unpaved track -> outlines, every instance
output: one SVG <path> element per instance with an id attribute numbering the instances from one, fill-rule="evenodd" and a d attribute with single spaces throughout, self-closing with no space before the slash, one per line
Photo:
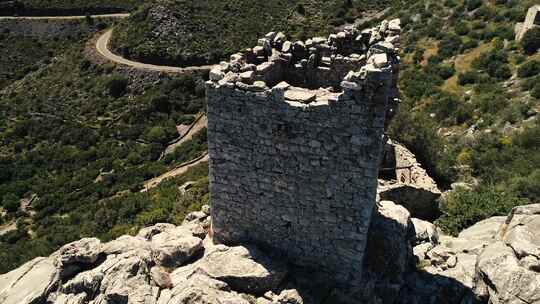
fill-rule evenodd
<path id="1" fill-rule="evenodd" d="M 84 19 L 87 17 L 83 15 L 76 16 L 0 16 L 0 20 L 12 20 L 16 19 L 25 20 L 71 20 Z M 110 14 L 90 15 L 91 18 L 99 19 L 102 18 L 125 18 L 131 15 L 128 13 L 119 13 L 115 14 Z"/>
<path id="2" fill-rule="evenodd" d="M 169 73 L 187 73 L 201 71 L 201 72 L 208 71 L 214 66 L 210 65 L 183 67 L 178 67 L 155 65 L 142 63 L 129 60 L 115 54 L 109 50 L 108 46 L 112 35 L 113 29 L 107 29 L 97 40 L 95 46 L 98 53 L 104 58 L 116 63 L 132 67 L 137 69 L 155 71 Z M 144 182 L 144 189 L 140 192 L 145 192 L 159 185 L 163 180 L 177 176 L 186 173 L 192 167 L 209 160 L 207 150 L 204 154 L 173 169 L 157 177 Z M 180 145 L 186 141 L 192 139 L 194 135 L 207 125 L 207 121 L 206 116 L 201 116 L 194 124 L 186 134 L 177 142 L 167 147 L 165 154 L 171 153 Z M 5 19 L 51 20 L 66 20 L 83 19 L 87 16 L 30 16 L 24 17 L 7 16 L 5 17 L 0 17 L 0 20 Z M 131 14 L 115 14 L 91 15 L 92 18 L 126 18 Z"/>
<path id="3" fill-rule="evenodd" d="M 157 177 L 144 182 L 144 189 L 140 192 L 146 192 L 151 189 L 158 186 L 162 182 L 167 179 L 175 177 L 183 174 L 187 172 L 191 168 L 201 163 L 209 161 L 209 157 L 206 151 L 202 156 L 183 164 L 174 169 L 163 174 Z"/>
<path id="4" fill-rule="evenodd" d="M 164 155 L 170 154 L 174 152 L 176 148 L 183 144 L 185 142 L 192 139 L 195 134 L 202 130 L 202 129 L 207 127 L 207 119 L 206 115 L 202 115 L 191 125 L 188 132 L 184 135 L 177 141 L 169 145 L 165 150 Z"/>
<path id="5" fill-rule="evenodd" d="M 177 67 L 167 66 L 148 64 L 137 62 L 126 59 L 111 52 L 108 47 L 112 35 L 113 29 L 109 29 L 100 36 L 96 42 L 96 48 L 99 54 L 105 58 L 113 62 L 124 65 L 139 69 L 155 71 L 170 73 L 181 73 L 201 71 L 209 71 L 214 65 L 195 66 L 187 67 Z"/>

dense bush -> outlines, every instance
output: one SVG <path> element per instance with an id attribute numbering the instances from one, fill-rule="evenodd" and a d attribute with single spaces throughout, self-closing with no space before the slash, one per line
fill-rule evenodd
<path id="1" fill-rule="evenodd" d="M 293 39 L 305 39 L 334 32 L 336 26 L 352 22 L 367 9 L 384 8 L 393 1 L 388 0 L 380 1 L 307 0 L 275 1 L 224 0 L 220 1 L 163 1 L 159 4 L 172 14 L 165 16 L 168 23 L 167 29 L 172 33 L 184 33 L 180 35 L 153 35 L 152 32 L 162 32 L 162 21 L 151 14 L 152 4 L 148 3 L 117 26 L 111 44 L 114 49 L 128 57 L 145 62 L 182 66 L 215 63 L 233 53 L 245 48 L 254 46 L 259 38 L 270 31 L 283 31 Z"/>
<path id="2" fill-rule="evenodd" d="M 9 193 L 5 195 L 4 195 L 1 202 L 1 206 L 8 212 L 16 212 L 18 209 L 20 205 L 20 201 L 18 197 L 14 194 L 13 193 Z"/>
<path id="3" fill-rule="evenodd" d="M 522 47 L 525 53 L 529 54 L 533 54 L 537 52 L 540 47 L 540 27 L 536 27 L 527 31 L 524 36 L 521 42 Z"/>
<path id="4" fill-rule="evenodd" d="M 447 58 L 452 56 L 458 54 L 462 44 L 462 41 L 460 37 L 456 35 L 452 34 L 446 34 L 442 39 L 439 44 L 439 52 L 438 54 L 444 58 Z"/>
<path id="5" fill-rule="evenodd" d="M 457 35 L 463 36 L 469 33 L 470 30 L 467 24 L 463 22 L 459 22 L 455 27 L 455 31 Z"/>
<path id="6" fill-rule="evenodd" d="M 472 11 L 482 6 L 482 0 L 465 0 L 466 8 L 468 11 Z"/>
<path id="7" fill-rule="evenodd" d="M 508 53 L 504 50 L 495 46 L 493 49 L 488 52 L 483 54 L 473 61 L 473 67 L 477 69 L 483 70 L 490 76 L 494 78 L 501 79 L 507 79 L 512 76 L 512 74 L 508 64 Z"/>
<path id="8" fill-rule="evenodd" d="M 0 34 L 0 48 L 2 51 L 0 58 L 0 90 L 8 85 L 45 66 L 56 56 L 57 56 L 74 44 L 89 39 L 90 35 L 96 30 L 95 27 L 90 27 L 80 22 L 80 33 L 62 37 L 49 37 L 44 35 L 40 37 L 27 36 L 10 33 Z"/>
<path id="9" fill-rule="evenodd" d="M 480 221 L 493 216 L 507 215 L 513 207 L 524 204 L 526 202 L 509 193 L 503 192 L 491 187 L 485 187 L 471 191 L 458 189 L 445 196 L 440 202 L 440 206 L 443 216 L 436 221 L 437 225 L 442 228 L 445 232 L 454 235 Z"/>
<path id="10" fill-rule="evenodd" d="M 477 71 L 469 71 L 462 73 L 458 74 L 458 84 L 463 86 L 465 85 L 478 83 L 480 82 L 482 77 L 481 76 Z"/>
<path id="11" fill-rule="evenodd" d="M 116 75 L 107 79 L 105 83 L 105 87 L 110 95 L 116 98 L 118 98 L 122 96 L 126 93 L 126 91 L 128 84 L 128 79 L 125 77 L 117 75 Z"/>
<path id="12" fill-rule="evenodd" d="M 536 60 L 534 60 L 526 63 L 525 63 L 519 67 L 518 72 L 518 76 L 522 78 L 526 78 L 528 77 L 540 75 L 540 61 Z"/>
<path id="13" fill-rule="evenodd" d="M 531 91 L 531 95 L 534 97 L 538 99 L 540 99 L 540 82 L 538 82 L 537 81 L 535 85 Z M 536 80 L 538 81 L 538 79 Z"/>

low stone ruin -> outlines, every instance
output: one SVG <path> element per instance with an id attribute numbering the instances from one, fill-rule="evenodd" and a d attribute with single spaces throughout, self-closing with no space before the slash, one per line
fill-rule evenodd
<path id="1" fill-rule="evenodd" d="M 425 220 L 435 220 L 440 214 L 438 203 L 441 192 L 435 182 L 417 160 L 414 154 L 405 147 L 389 139 L 385 145 L 383 159 L 381 165 L 379 177 L 378 195 L 381 200 L 388 200 L 393 201 L 405 207 L 411 214 L 414 217 Z"/>
<path id="2" fill-rule="evenodd" d="M 515 27 L 516 41 L 518 41 L 522 40 L 527 31 L 528 31 L 533 28 L 536 27 L 540 26 L 540 5 L 535 5 L 528 9 L 525 21 L 521 23 L 517 23 Z"/>

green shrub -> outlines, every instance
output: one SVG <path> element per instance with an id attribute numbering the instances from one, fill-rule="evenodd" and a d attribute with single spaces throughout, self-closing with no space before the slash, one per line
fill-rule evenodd
<path id="1" fill-rule="evenodd" d="M 128 79 L 122 76 L 116 75 L 111 77 L 106 80 L 105 86 L 107 90 L 110 95 L 116 98 L 123 96 L 126 92 L 127 87 L 128 83 Z"/>
<path id="2" fill-rule="evenodd" d="M 524 91 L 528 91 L 533 90 L 537 83 L 540 83 L 540 74 L 539 76 L 528 78 L 524 80 L 523 81 L 521 85 L 521 86 Z"/>
<path id="3" fill-rule="evenodd" d="M 481 78 L 481 74 L 476 71 L 469 71 L 462 73 L 458 74 L 458 84 L 462 86 L 466 86 L 464 85 L 479 83 Z"/>
<path id="4" fill-rule="evenodd" d="M 478 40 L 468 38 L 470 39 L 465 40 L 462 45 L 461 50 L 461 52 L 463 52 L 467 50 L 476 48 L 479 45 Z"/>
<path id="5" fill-rule="evenodd" d="M 537 52 L 540 47 L 540 27 L 536 27 L 527 31 L 521 41 L 521 44 L 523 49 L 526 54 L 533 54 Z"/>
<path id="6" fill-rule="evenodd" d="M 538 81 L 535 86 L 533 88 L 531 92 L 531 94 L 534 98 L 539 99 L 540 99 L 540 84 Z"/>
<path id="7" fill-rule="evenodd" d="M 520 66 L 518 70 L 518 76 L 521 78 L 525 78 L 540 75 L 540 61 L 536 60 L 534 60 L 526 63 Z"/>
<path id="8" fill-rule="evenodd" d="M 433 97 L 431 106 L 429 110 L 436 114 L 438 119 L 442 119 L 444 120 L 453 117 L 454 112 L 458 109 L 460 105 L 460 101 L 458 97 L 454 95 L 450 94 L 438 94 Z"/>
<path id="9" fill-rule="evenodd" d="M 508 55 L 506 51 L 500 48 L 494 47 L 493 49 L 485 53 L 484 53 L 473 61 L 472 65 L 474 68 L 483 70 L 490 76 L 494 78 L 501 79 L 507 79 L 512 76 L 511 70 L 508 65 Z"/>
<path id="10" fill-rule="evenodd" d="M 534 203 L 540 203 L 540 169 L 533 170 L 528 176 L 518 177 L 513 178 L 509 183 L 509 188 L 513 191 L 517 193 L 520 197 L 524 197 L 528 199 Z"/>
<path id="11" fill-rule="evenodd" d="M 466 3 L 466 8 L 468 11 L 472 11 L 482 6 L 482 0 L 467 0 Z"/>
<path id="12" fill-rule="evenodd" d="M 446 232 L 455 235 L 464 229 L 469 227 L 482 220 L 495 216 L 507 215 L 513 207 L 527 203 L 525 201 L 518 198 L 513 194 L 499 191 L 492 187 L 488 186 L 471 191 L 460 189 L 453 191 L 440 201 L 440 207 L 443 214 L 435 223 Z"/>
<path id="13" fill-rule="evenodd" d="M 447 34 L 439 43 L 439 50 L 438 54 L 444 58 L 447 58 L 457 54 L 459 51 L 461 47 L 462 43 L 462 41 L 460 37 L 454 34 Z"/>
<path id="14" fill-rule="evenodd" d="M 453 65 L 445 64 L 441 65 L 438 65 L 436 71 L 437 75 L 438 75 L 443 79 L 448 79 L 454 75 L 456 71 Z"/>
<path id="15" fill-rule="evenodd" d="M 2 205 L 5 210 L 9 212 L 16 212 L 20 206 L 20 201 L 17 196 L 11 193 L 4 195 L 2 199 Z"/>
<path id="16" fill-rule="evenodd" d="M 459 22 L 455 27 L 455 31 L 457 35 L 463 36 L 469 33 L 470 30 L 467 24 L 463 22 Z"/>

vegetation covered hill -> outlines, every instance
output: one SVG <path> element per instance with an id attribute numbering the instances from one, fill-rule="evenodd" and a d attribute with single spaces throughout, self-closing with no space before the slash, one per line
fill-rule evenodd
<path id="1" fill-rule="evenodd" d="M 284 31 L 293 38 L 307 38 L 329 33 L 335 30 L 335 26 L 350 22 L 370 9 L 384 9 L 394 0 L 375 1 L 345 0 L 299 0 L 289 1 L 233 0 L 211 1 L 161 0 L 155 3 L 147 4 L 115 28 L 112 45 L 117 52 L 125 56 L 142 62 L 184 66 L 214 63 L 243 48 L 251 47 L 256 44 L 258 38 L 270 31 Z"/>
<path id="2" fill-rule="evenodd" d="M 61 54 L 74 45 L 79 44 L 84 44 L 90 38 L 92 34 L 99 30 L 109 26 L 110 20 L 100 20 L 99 22 L 91 19 L 85 19 L 83 20 L 69 20 L 70 26 L 77 30 L 69 31 L 64 34 L 38 35 L 24 35 L 19 33 L 11 32 L 7 26 L 0 33 L 0 67 L 0 90 L 12 83 L 23 78 L 31 72 L 36 71 L 42 67 L 51 63 L 55 57 Z"/>
<path id="3" fill-rule="evenodd" d="M 100 14 L 124 12 L 132 10 L 145 1 L 141 0 L 72 0 L 68 1 L 58 0 L 18 0 L 14 1 L 8 0 L 0 0 L 0 16 L 19 15 L 21 16 L 26 15 L 47 16 L 68 15 Z"/>
<path id="4" fill-rule="evenodd" d="M 176 125 L 191 122 L 204 105 L 204 92 L 199 79 L 188 77 L 159 77 L 152 75 L 125 74 L 111 65 L 95 65 L 83 57 L 82 43 L 69 48 L 48 65 L 5 88 L 0 94 L 0 194 L 0 226 L 17 222 L 17 229 L 0 236 L 0 272 L 4 272 L 35 256 L 48 254 L 63 244 L 87 236 L 97 236 L 107 239 L 129 232 L 131 228 L 164 221 L 180 222 L 191 205 L 198 207 L 206 192 L 206 175 L 204 166 L 194 171 L 192 180 L 202 180 L 185 204 L 177 204 L 181 198 L 176 184 L 144 194 L 138 194 L 143 182 L 197 156 L 206 149 L 206 132 L 202 132 L 178 148 L 176 153 L 158 161 L 168 142 L 177 137 Z"/>
<path id="5" fill-rule="evenodd" d="M 391 133 L 413 150 L 443 186 L 447 187 L 454 182 L 465 182 L 470 189 L 457 191 L 442 202 L 444 216 L 438 221 L 447 231 L 455 233 L 486 217 L 506 214 L 513 205 L 540 201 L 540 87 L 540 55 L 529 45 L 534 39 L 538 48 L 539 34 L 522 43 L 515 42 L 513 29 L 516 23 L 523 20 L 529 7 L 540 2 L 536 0 L 517 1 L 513 0 L 480 1 L 474 0 L 448 0 L 444 1 L 418 1 L 413 5 L 398 12 L 405 26 L 401 87 L 403 103 L 399 113 L 391 127 Z"/>

